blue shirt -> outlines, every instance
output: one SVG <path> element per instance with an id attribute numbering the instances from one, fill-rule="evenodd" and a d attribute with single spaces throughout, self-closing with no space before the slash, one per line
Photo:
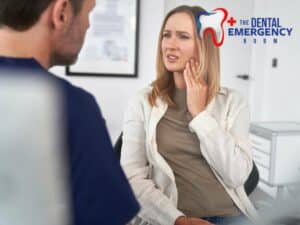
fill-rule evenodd
<path id="1" fill-rule="evenodd" d="M 62 91 L 63 95 L 63 104 L 67 142 L 67 156 L 69 168 L 73 219 L 75 225 L 123 225 L 135 216 L 139 209 L 139 206 L 136 200 L 128 182 L 115 155 L 105 123 L 98 106 L 93 96 L 82 89 L 74 86 L 68 82 L 51 74 L 33 59 L 15 58 L 0 57 L 0 72 L 7 69 L 12 70 L 16 75 L 27 76 L 27 72 L 35 72 L 30 75 L 46 76 L 49 81 L 57 84 Z"/>

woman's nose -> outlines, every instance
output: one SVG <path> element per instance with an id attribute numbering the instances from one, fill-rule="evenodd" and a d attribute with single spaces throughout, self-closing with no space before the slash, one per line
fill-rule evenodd
<path id="1" fill-rule="evenodd" d="M 173 37 L 170 37 L 167 43 L 167 47 L 171 49 L 177 49 L 178 47 L 178 42 L 176 37 L 172 36 Z"/>

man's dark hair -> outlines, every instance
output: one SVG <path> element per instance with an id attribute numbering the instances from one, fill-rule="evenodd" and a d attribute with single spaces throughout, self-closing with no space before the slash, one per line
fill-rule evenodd
<path id="1" fill-rule="evenodd" d="M 53 0 L 0 0 L 0 27 L 4 25 L 18 31 L 22 31 L 26 30 L 35 24 L 39 19 L 41 15 Z M 70 0 L 73 7 L 74 13 L 76 14 L 80 11 L 82 4 L 84 0 Z"/>

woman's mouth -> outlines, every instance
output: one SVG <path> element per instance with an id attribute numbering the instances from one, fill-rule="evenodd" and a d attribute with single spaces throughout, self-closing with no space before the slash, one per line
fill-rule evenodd
<path id="1" fill-rule="evenodd" d="M 178 56 L 172 54 L 168 54 L 166 55 L 168 62 L 172 63 L 176 62 L 179 58 Z"/>

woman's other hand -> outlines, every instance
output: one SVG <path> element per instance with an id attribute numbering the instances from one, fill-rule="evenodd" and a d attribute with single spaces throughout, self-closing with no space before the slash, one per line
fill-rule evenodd
<path id="1" fill-rule="evenodd" d="M 190 217 L 189 219 L 188 217 L 189 223 L 189 225 L 215 225 L 211 223 L 206 220 L 202 220 L 204 219 Z"/>
<path id="2" fill-rule="evenodd" d="M 178 217 L 177 220 L 176 220 L 174 225 L 213 225 L 213 224 L 205 220 L 197 218 L 181 216 L 182 217 Z"/>
<path id="3" fill-rule="evenodd" d="M 186 85 L 187 90 L 187 106 L 189 111 L 193 117 L 194 117 L 204 110 L 206 107 L 207 102 L 208 88 L 206 83 L 202 75 L 199 75 L 199 64 L 192 59 L 191 60 L 187 62 L 186 67 L 183 74 Z"/>

